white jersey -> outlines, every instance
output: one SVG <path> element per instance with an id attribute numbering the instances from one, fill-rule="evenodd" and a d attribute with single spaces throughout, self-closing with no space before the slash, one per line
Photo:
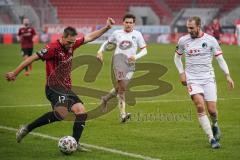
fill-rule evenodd
<path id="1" fill-rule="evenodd" d="M 139 48 L 143 48 L 146 47 L 146 44 L 142 35 L 141 32 L 134 30 L 131 32 L 126 32 L 123 30 L 117 30 L 112 33 L 113 34 L 109 37 L 108 41 L 116 44 L 116 48 L 114 54 L 123 54 L 127 56 L 128 57 L 132 56 L 136 56 L 138 47 Z"/>
<path id="2" fill-rule="evenodd" d="M 186 59 L 185 64 L 185 70 L 187 81 L 194 80 L 204 80 L 215 77 L 214 70 L 212 66 L 212 62 L 213 56 L 217 56 L 222 54 L 222 51 L 216 39 L 212 36 L 205 33 L 204 33 L 202 37 L 193 39 L 189 34 L 184 36 L 179 39 L 178 45 L 176 49 L 176 53 L 180 55 L 184 54 Z"/>

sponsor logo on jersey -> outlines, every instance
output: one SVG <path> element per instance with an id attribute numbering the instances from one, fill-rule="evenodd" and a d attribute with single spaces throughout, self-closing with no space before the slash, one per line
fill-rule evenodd
<path id="1" fill-rule="evenodd" d="M 125 50 L 126 50 L 132 47 L 132 45 L 133 45 L 131 41 L 124 40 L 126 41 L 122 41 L 119 46 L 120 49 Z"/>

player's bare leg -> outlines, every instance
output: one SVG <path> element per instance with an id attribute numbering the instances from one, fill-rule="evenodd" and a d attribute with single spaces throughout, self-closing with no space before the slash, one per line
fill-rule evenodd
<path id="1" fill-rule="evenodd" d="M 126 113 L 125 106 L 126 108 L 125 97 L 126 84 L 124 80 L 119 80 L 118 83 L 118 92 L 119 106 L 120 114 L 121 122 L 123 122 L 123 123 L 127 121 L 129 118 L 130 120 L 131 115 L 130 113 Z"/>
<path id="2" fill-rule="evenodd" d="M 28 65 L 30 66 L 28 66 L 30 71 L 32 71 L 32 64 L 32 63 Z"/>
<path id="3" fill-rule="evenodd" d="M 114 87 L 108 94 L 102 97 L 101 98 L 101 103 L 103 112 L 106 112 L 107 110 L 107 102 L 113 98 L 117 96 L 117 91 Z"/>
<path id="4" fill-rule="evenodd" d="M 29 66 L 27 66 L 26 68 L 25 66 L 25 70 L 24 74 L 25 76 L 29 76 Z M 27 55 L 24 55 L 23 59 L 25 60 L 29 57 Z"/>
<path id="5" fill-rule="evenodd" d="M 215 139 L 213 135 L 213 133 L 211 127 L 210 122 L 206 114 L 205 109 L 205 103 L 203 97 L 203 95 L 199 94 L 194 94 L 196 95 L 192 95 L 192 99 L 195 105 L 197 110 L 198 118 L 200 124 L 202 128 L 208 137 L 209 141 L 209 144 L 210 142 L 212 148 L 215 149 L 220 147 L 220 145 Z"/>
<path id="6" fill-rule="evenodd" d="M 210 101 L 205 102 L 207 103 L 207 108 L 210 115 L 210 117 L 212 121 L 212 129 L 214 137 L 218 142 L 220 139 L 221 134 L 220 129 L 218 123 L 218 114 L 216 104 L 216 102 Z"/>

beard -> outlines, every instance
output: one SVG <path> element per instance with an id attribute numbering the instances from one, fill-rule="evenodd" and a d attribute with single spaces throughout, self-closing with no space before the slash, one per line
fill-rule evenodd
<path id="1" fill-rule="evenodd" d="M 27 27 L 30 25 L 27 23 L 25 23 L 24 26 Z"/>
<path id="2" fill-rule="evenodd" d="M 197 32 L 191 32 L 190 34 L 191 38 L 196 39 L 194 38 L 198 38 L 199 34 L 199 30 L 195 31 Z"/>

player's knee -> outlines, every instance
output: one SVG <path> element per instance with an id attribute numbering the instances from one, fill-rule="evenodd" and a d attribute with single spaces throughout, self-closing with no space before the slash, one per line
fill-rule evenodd
<path id="1" fill-rule="evenodd" d="M 196 105 L 197 111 L 198 113 L 202 113 L 205 112 L 205 109 L 203 104 L 199 103 L 197 104 Z"/>
<path id="2" fill-rule="evenodd" d="M 215 114 L 217 112 L 216 105 L 214 104 L 209 105 L 208 103 L 207 108 L 209 113 L 211 114 L 211 113 Z"/>
<path id="3" fill-rule="evenodd" d="M 197 112 L 199 116 L 204 115 L 205 115 L 205 106 L 203 98 L 200 96 L 199 97 L 194 99 L 195 107 L 196 105 Z"/>
<path id="4" fill-rule="evenodd" d="M 71 112 L 75 112 L 73 113 L 77 115 L 80 114 L 85 113 L 85 106 L 84 108 L 83 104 L 77 103 L 78 104 L 74 104 L 71 109 L 73 111 Z"/>
<path id="5" fill-rule="evenodd" d="M 200 95 L 196 94 L 198 95 L 194 95 L 193 94 L 192 99 L 194 103 L 197 108 L 204 108 L 204 101 L 202 95 Z"/>
<path id="6" fill-rule="evenodd" d="M 217 114 L 217 110 L 216 107 L 208 107 L 208 111 L 210 115 L 216 115 Z"/>
<path id="7" fill-rule="evenodd" d="M 120 95 L 124 94 L 125 90 L 125 88 L 119 88 L 118 93 Z"/>
<path id="8" fill-rule="evenodd" d="M 205 109 L 204 102 L 203 102 L 199 100 L 195 101 L 194 102 L 198 113 L 205 112 Z"/>
<path id="9" fill-rule="evenodd" d="M 125 86 L 122 84 L 120 86 L 119 85 L 118 94 L 124 94 L 124 93 L 126 90 Z"/>
<path id="10" fill-rule="evenodd" d="M 60 120 L 62 120 L 66 118 L 68 114 L 68 111 L 66 107 L 57 107 L 56 106 L 55 110 L 54 114 L 55 112 L 55 117 Z"/>

